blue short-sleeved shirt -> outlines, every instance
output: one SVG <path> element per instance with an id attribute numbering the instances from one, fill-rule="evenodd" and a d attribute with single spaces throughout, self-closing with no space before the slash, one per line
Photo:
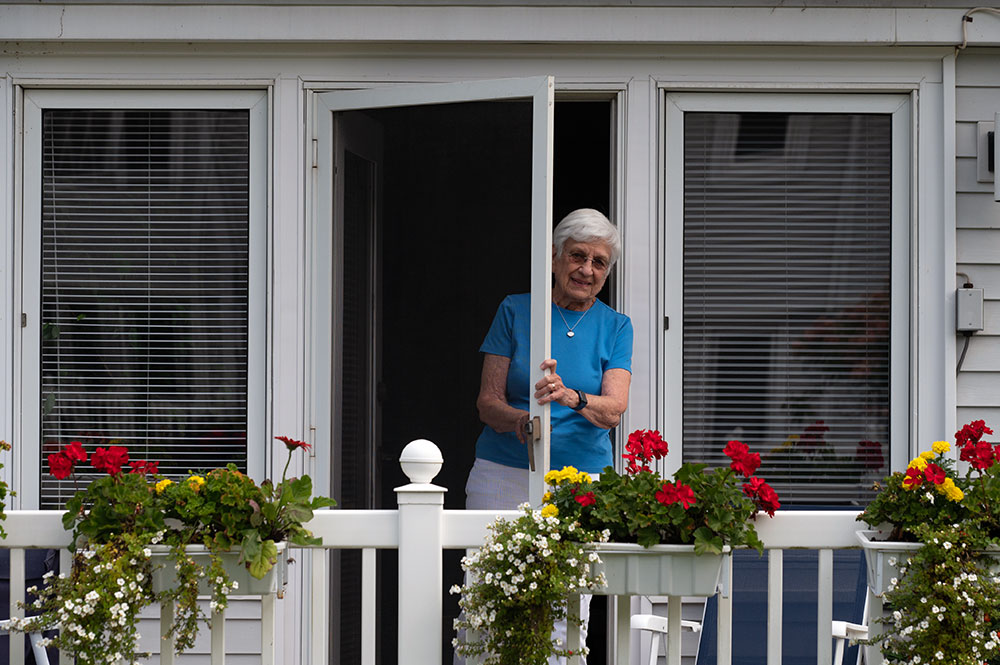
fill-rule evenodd
<path id="1" fill-rule="evenodd" d="M 551 353 L 557 364 L 557 371 L 566 386 L 590 394 L 600 394 L 604 371 L 617 368 L 631 372 L 633 333 L 630 319 L 596 300 L 581 321 L 581 312 L 559 308 L 553 303 Z M 529 368 L 530 312 L 530 293 L 507 296 L 501 304 L 481 348 L 482 352 L 511 358 L 507 379 L 507 401 L 512 407 L 527 410 L 534 391 Z M 609 431 L 595 426 L 578 413 L 554 402 L 551 407 L 551 468 L 558 469 L 569 464 L 589 473 L 598 473 L 612 463 Z M 499 433 L 486 425 L 477 441 L 476 457 L 515 468 L 528 468 L 527 450 L 513 432 Z M 562 316 L 573 330 L 574 338 L 567 337 Z"/>

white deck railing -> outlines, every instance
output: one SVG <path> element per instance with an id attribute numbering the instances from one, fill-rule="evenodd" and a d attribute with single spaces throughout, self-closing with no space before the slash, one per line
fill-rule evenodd
<path id="1" fill-rule="evenodd" d="M 443 510 L 444 489 L 424 481 L 397 488 L 398 510 L 333 510 L 318 512 L 308 527 L 324 541 L 323 549 L 353 549 L 362 551 L 362 651 L 360 665 L 374 665 L 376 637 L 376 550 L 399 549 L 398 610 L 399 663 L 410 665 L 439 665 L 442 661 L 441 624 L 443 620 L 443 550 L 476 548 L 483 540 L 487 526 L 499 513 L 514 516 L 517 512 Z M 783 550 L 806 549 L 819 550 L 816 663 L 822 665 L 832 662 L 830 628 L 833 618 L 833 549 L 857 548 L 855 513 L 850 511 L 779 511 L 774 518 L 761 517 L 756 527 L 768 551 L 767 665 L 781 665 Z M 26 549 L 61 549 L 60 570 L 68 570 L 70 556 L 66 548 L 70 535 L 61 528 L 61 511 L 8 511 L 5 527 L 9 535 L 0 547 L 10 549 L 10 616 L 24 616 L 17 603 L 24 600 Z M 332 645 L 328 644 L 329 598 L 321 591 L 329 588 L 326 557 L 314 556 L 308 588 L 312 590 L 311 625 L 302 629 L 309 631 L 312 664 L 327 665 Z M 732 585 L 726 583 L 718 601 L 718 665 L 732 664 Z M 262 600 L 262 664 L 270 665 L 283 660 L 273 652 L 275 619 L 280 606 L 273 597 Z M 224 621 L 212 621 L 212 665 L 224 663 Z M 10 639 L 10 663 L 24 663 L 24 640 Z M 673 641 L 668 634 L 667 665 L 680 665 L 679 639 Z M 617 662 L 629 663 L 622 659 L 629 643 L 619 646 Z M 427 474 L 408 477 L 421 481 L 434 478 Z M 724 578 L 733 573 L 731 567 L 724 571 Z M 629 607 L 619 602 L 620 610 Z M 168 655 L 161 663 L 171 662 Z"/>

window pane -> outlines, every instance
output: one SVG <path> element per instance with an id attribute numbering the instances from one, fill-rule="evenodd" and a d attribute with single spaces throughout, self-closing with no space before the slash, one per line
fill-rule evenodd
<path id="1" fill-rule="evenodd" d="M 685 115 L 683 432 L 685 459 L 725 465 L 722 449 L 729 439 L 741 440 L 762 456 L 761 474 L 776 487 L 784 505 L 853 505 L 869 501 L 871 480 L 888 470 L 891 218 L 891 116 L 877 114 L 690 113 Z"/>
<path id="2" fill-rule="evenodd" d="M 132 458 L 159 461 L 161 473 L 176 474 L 232 462 L 246 470 L 249 186 L 249 113 L 244 110 L 44 110 L 43 111 L 42 330 L 41 508 L 59 508 L 74 488 L 72 481 L 55 481 L 48 473 L 47 455 L 72 440 L 81 440 L 90 453 L 99 446 L 126 445 Z"/>

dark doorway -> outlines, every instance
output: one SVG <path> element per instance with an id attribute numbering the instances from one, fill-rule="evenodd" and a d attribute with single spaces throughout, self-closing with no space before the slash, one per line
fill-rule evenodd
<path id="1" fill-rule="evenodd" d="M 344 313 L 344 321 L 372 320 L 373 330 L 362 326 L 344 331 L 343 348 L 374 355 L 369 374 L 345 374 L 342 395 L 372 395 L 371 405 L 340 404 L 334 407 L 359 409 L 376 422 L 358 432 L 376 432 L 372 442 L 342 440 L 337 463 L 365 475 L 356 462 L 375 465 L 370 488 L 361 482 L 343 486 L 342 507 L 395 508 L 394 488 L 407 483 L 397 463 L 402 448 L 412 439 L 427 438 L 441 447 L 445 462 L 434 483 L 446 487 L 445 509 L 464 509 L 466 476 L 474 461 L 475 443 L 482 428 L 475 406 L 481 372 L 480 344 L 503 297 L 528 290 L 530 273 L 531 103 L 503 101 L 393 108 L 363 113 L 380 127 L 382 151 L 377 183 L 379 212 L 370 247 L 359 243 L 361 257 L 344 257 L 344 267 L 372 277 L 371 296 L 354 298 L 355 314 Z M 593 207 L 609 214 L 612 195 L 613 104 L 609 100 L 556 102 L 553 220 L 557 221 L 574 208 Z M 379 640 L 376 659 L 384 665 L 396 663 L 396 552 L 379 552 Z M 340 611 L 335 611 L 341 643 L 332 648 L 343 664 L 356 661 L 357 593 L 349 581 L 358 574 L 350 557 L 341 558 Z M 446 552 L 444 578 L 445 611 L 442 632 L 446 663 L 451 663 L 451 619 L 458 614 L 457 601 L 446 590 L 461 581 L 460 552 Z M 603 609 L 599 600 L 591 624 L 592 665 L 603 662 Z M 361 365 L 344 357 L 346 369 Z"/>

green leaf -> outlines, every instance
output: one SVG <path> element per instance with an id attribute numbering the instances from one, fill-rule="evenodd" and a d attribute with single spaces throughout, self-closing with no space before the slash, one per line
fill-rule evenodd
<path id="1" fill-rule="evenodd" d="M 276 564 L 278 551 L 274 541 L 270 540 L 262 541 L 260 550 L 255 558 L 250 561 L 249 571 L 252 576 L 258 579 L 262 579 L 272 567 Z"/>
<path id="2" fill-rule="evenodd" d="M 722 554 L 724 544 L 721 537 L 716 534 L 710 529 L 706 527 L 701 527 L 694 531 L 694 549 L 697 554 Z"/>

